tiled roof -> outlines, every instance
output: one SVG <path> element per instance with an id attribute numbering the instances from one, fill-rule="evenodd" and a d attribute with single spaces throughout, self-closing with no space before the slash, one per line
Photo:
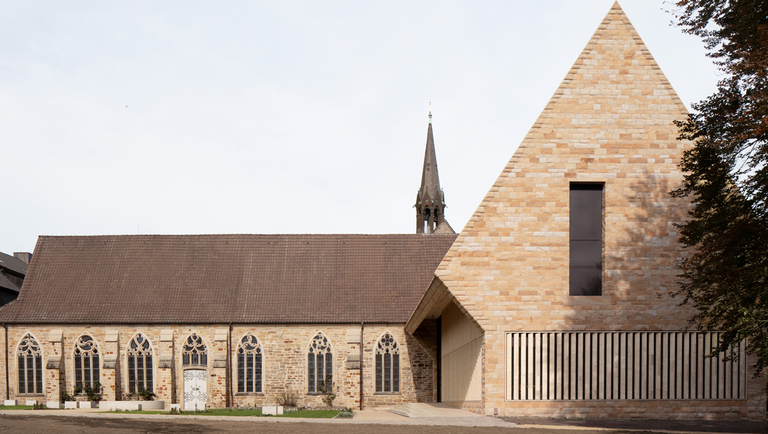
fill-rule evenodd
<path id="1" fill-rule="evenodd" d="M 12 282 L 1 273 L 0 274 L 0 288 L 6 289 L 13 292 L 18 293 L 20 290 L 18 286 L 13 282 Z"/>
<path id="2" fill-rule="evenodd" d="M 26 273 L 28 268 L 28 264 L 21 260 L 7 254 L 0 252 L 0 267 L 11 271 L 19 275 L 24 276 Z"/>
<path id="3" fill-rule="evenodd" d="M 0 322 L 17 323 L 342 323 L 374 322 L 405 323 L 432 279 L 435 269 L 455 239 L 455 235 L 151 235 L 40 237 L 19 299 L 0 310 Z"/>

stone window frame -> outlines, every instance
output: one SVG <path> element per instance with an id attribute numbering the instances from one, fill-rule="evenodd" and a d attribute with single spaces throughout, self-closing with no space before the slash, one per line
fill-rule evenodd
<path id="1" fill-rule="evenodd" d="M 318 338 L 322 338 L 324 347 L 317 350 L 322 352 L 322 362 L 324 369 L 322 373 L 325 379 L 330 379 L 331 391 L 334 383 L 333 376 L 335 370 L 333 352 L 333 344 L 326 334 L 321 331 L 317 331 L 309 341 L 306 351 L 307 356 L 306 361 L 307 362 L 306 369 L 307 375 L 306 382 L 308 395 L 321 395 L 324 393 L 320 391 L 320 384 L 322 383 L 317 381 L 317 365 L 318 353 L 313 351 L 313 348 L 317 348 L 316 342 L 319 342 Z M 328 375 L 328 368 L 330 364 L 330 375 Z"/>
<path id="2" fill-rule="evenodd" d="M 43 396 L 45 393 L 45 376 L 43 373 L 43 364 L 44 354 L 42 346 L 32 332 L 26 332 L 16 346 L 15 357 L 17 361 L 16 366 L 18 394 L 26 396 Z M 29 383 L 27 375 L 22 372 L 29 372 L 29 368 L 27 364 L 31 357 L 32 358 L 33 386 L 34 391 L 28 392 L 27 386 Z M 21 348 L 24 343 L 28 344 L 33 343 L 38 348 L 30 350 L 32 353 L 21 359 L 24 362 L 19 361 L 19 356 L 22 355 Z M 30 349 L 23 350 L 29 353 Z M 22 384 L 25 390 L 22 393 Z M 21 367 L 22 362 L 25 365 Z M 22 376 L 24 381 L 22 383 Z"/>
<path id="3" fill-rule="evenodd" d="M 238 344 L 235 350 L 235 361 L 237 376 L 237 390 L 236 395 L 244 396 L 245 395 L 263 395 L 265 387 L 264 374 L 265 361 L 266 357 L 263 342 L 254 334 L 248 331 L 238 340 Z M 240 363 L 240 352 L 243 347 L 244 341 L 250 338 L 256 341 L 253 349 L 247 350 L 243 350 L 243 356 L 244 360 L 248 355 L 253 355 L 252 380 L 251 384 L 253 391 L 247 391 L 246 381 L 240 382 L 246 375 L 246 365 Z M 259 366 L 257 366 L 256 359 L 256 355 L 260 356 Z M 257 383 L 260 387 L 260 390 L 256 390 Z M 256 383 L 257 379 L 260 382 Z"/>
<path id="4" fill-rule="evenodd" d="M 100 382 L 102 357 L 99 351 L 99 345 L 94 337 L 86 332 L 80 335 L 75 341 L 72 352 L 72 365 L 74 372 L 74 384 L 77 388 L 79 382 L 81 387 L 85 384 L 93 385 L 94 382 Z M 88 360 L 90 365 L 89 372 L 90 381 L 86 381 L 83 376 L 86 372 L 83 366 L 85 360 Z M 92 348 L 89 349 L 81 347 L 82 339 L 88 337 L 92 343 Z M 78 368 L 78 359 L 80 359 L 80 368 Z M 83 352 L 78 354 L 78 349 Z M 96 360 L 94 365 L 94 355 Z M 80 380 L 77 379 L 80 375 Z"/>
<path id="5" fill-rule="evenodd" d="M 198 369 L 203 368 L 207 369 L 208 365 L 208 346 L 201 334 L 192 331 L 184 340 L 181 346 L 182 369 Z M 197 363 L 193 363 L 193 362 L 197 356 Z M 193 342 L 189 342 L 191 338 Z M 194 336 L 198 339 L 193 339 Z"/>
<path id="6" fill-rule="evenodd" d="M 381 395 L 394 395 L 401 394 L 401 375 L 402 371 L 400 361 L 401 348 L 398 340 L 392 332 L 387 329 L 379 338 L 376 342 L 374 350 L 374 368 L 373 372 L 374 394 Z M 388 353 L 394 356 L 390 362 L 389 390 L 387 390 L 386 378 L 384 375 L 384 368 L 386 365 L 383 355 L 394 349 L 394 353 Z M 383 342 L 388 335 L 392 340 L 389 342 Z"/>
<path id="7" fill-rule="evenodd" d="M 128 382 L 127 389 L 128 393 L 138 393 L 140 387 L 154 393 L 154 383 L 155 375 L 154 368 L 155 360 L 153 346 L 146 334 L 139 332 L 133 335 L 126 345 L 126 364 L 127 370 L 126 377 Z M 131 345 L 140 335 L 143 339 L 143 341 L 147 344 L 147 348 L 142 351 L 131 350 Z M 137 361 L 142 359 L 143 381 L 143 387 L 139 384 Z M 134 377 L 134 389 L 131 388 L 131 380 L 132 372 Z M 131 368 L 131 358 L 135 357 L 132 370 Z M 150 387 L 146 387 L 148 382 Z M 141 355 L 141 359 L 137 358 Z"/>

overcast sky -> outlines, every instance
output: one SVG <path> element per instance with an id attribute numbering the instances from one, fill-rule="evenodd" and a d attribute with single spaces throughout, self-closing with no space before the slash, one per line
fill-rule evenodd
<path id="1" fill-rule="evenodd" d="M 414 233 L 414 204 L 420 181 L 430 98 L 439 171 L 447 203 L 446 218 L 458 232 L 466 223 L 611 6 L 614 0 L 463 1 L 318 1 L 224 2 L 162 1 L 23 2 L 0 0 L 0 171 L 4 188 L 0 216 L 0 252 L 32 251 L 38 235 L 256 233 Z M 688 108 L 714 91 L 719 75 L 699 40 L 670 25 L 672 4 L 661 0 L 624 0 L 619 2 Z"/>

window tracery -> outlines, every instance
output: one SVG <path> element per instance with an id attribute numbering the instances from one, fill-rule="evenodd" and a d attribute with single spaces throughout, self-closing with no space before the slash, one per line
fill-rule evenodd
<path id="1" fill-rule="evenodd" d="M 238 376 L 238 393 L 261 393 L 263 389 L 263 381 L 262 377 L 263 373 L 263 353 L 261 345 L 256 337 L 252 335 L 247 335 L 242 338 L 237 350 Z"/>
<path id="2" fill-rule="evenodd" d="M 310 344 L 308 354 L 308 393 L 321 393 L 324 389 L 328 391 L 332 391 L 333 365 L 333 358 L 331 345 L 327 338 L 321 333 L 318 333 L 313 339 Z"/>
<path id="3" fill-rule="evenodd" d="M 386 332 L 379 341 L 376 348 L 375 361 L 376 393 L 398 393 L 400 384 L 399 348 L 397 342 L 391 334 Z"/>
<path id="4" fill-rule="evenodd" d="M 82 335 L 76 340 L 74 351 L 75 381 L 77 386 L 81 386 L 84 384 L 91 384 L 100 380 L 100 370 L 99 359 L 100 357 L 98 347 L 92 337 L 88 335 Z"/>
<path id="5" fill-rule="evenodd" d="M 201 337 L 195 333 L 192 333 L 187 339 L 182 350 L 182 362 L 183 366 L 198 365 L 207 365 L 207 348 Z"/>
<path id="6" fill-rule="evenodd" d="M 40 345 L 32 335 L 28 333 L 21 339 L 17 348 L 18 367 L 18 390 L 19 394 L 39 394 L 43 393 L 42 352 Z"/>
<path id="7" fill-rule="evenodd" d="M 151 346 L 148 340 L 143 334 L 139 333 L 133 337 L 129 343 L 127 351 L 128 365 L 128 389 L 129 393 L 138 393 L 143 390 L 153 392 L 153 354 Z"/>

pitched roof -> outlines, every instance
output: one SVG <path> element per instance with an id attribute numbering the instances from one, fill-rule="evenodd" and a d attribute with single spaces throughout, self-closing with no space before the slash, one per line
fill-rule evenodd
<path id="1" fill-rule="evenodd" d="M 28 267 L 27 263 L 19 259 L 1 252 L 0 253 L 0 268 L 3 268 L 22 276 L 26 274 Z"/>
<path id="2" fill-rule="evenodd" d="M 20 288 L 13 282 L 12 282 L 5 276 L 0 271 L 0 288 L 6 289 L 10 291 L 15 293 L 19 293 L 20 292 Z"/>
<path id="3" fill-rule="evenodd" d="M 152 235 L 39 237 L 20 298 L 0 310 L 0 322 L 21 323 L 347 323 L 371 322 L 404 323 L 433 277 L 434 270 L 455 239 L 455 235 Z"/>
<path id="4" fill-rule="evenodd" d="M 453 298 L 482 328 L 495 327 L 495 312 L 505 311 L 508 330 L 528 326 L 529 313 L 536 309 L 567 312 L 551 308 L 568 300 L 569 228 L 569 185 L 572 181 L 605 183 L 605 213 L 613 213 L 604 222 L 605 249 L 603 269 L 607 279 L 603 291 L 631 308 L 632 297 L 654 298 L 659 287 L 674 286 L 674 263 L 667 260 L 660 269 L 659 258 L 679 257 L 675 234 L 667 224 L 685 220 L 688 200 L 672 197 L 667 193 L 681 185 L 682 175 L 677 164 L 688 142 L 678 141 L 674 120 L 686 119 L 687 110 L 619 4 L 615 2 L 529 131 L 435 272 L 436 278 L 407 323 L 406 330 L 412 332 L 426 318 L 436 318 Z M 564 320 L 551 312 L 551 325 L 566 320 L 572 327 L 597 327 L 598 321 L 609 323 L 616 319 L 603 313 L 573 315 Z M 639 273 L 636 279 L 628 279 L 626 258 L 632 258 L 632 272 Z M 655 310 L 648 310 L 648 321 L 660 321 Z M 488 287 L 503 288 L 507 295 L 499 296 Z M 661 234 L 647 242 L 648 234 Z"/>

